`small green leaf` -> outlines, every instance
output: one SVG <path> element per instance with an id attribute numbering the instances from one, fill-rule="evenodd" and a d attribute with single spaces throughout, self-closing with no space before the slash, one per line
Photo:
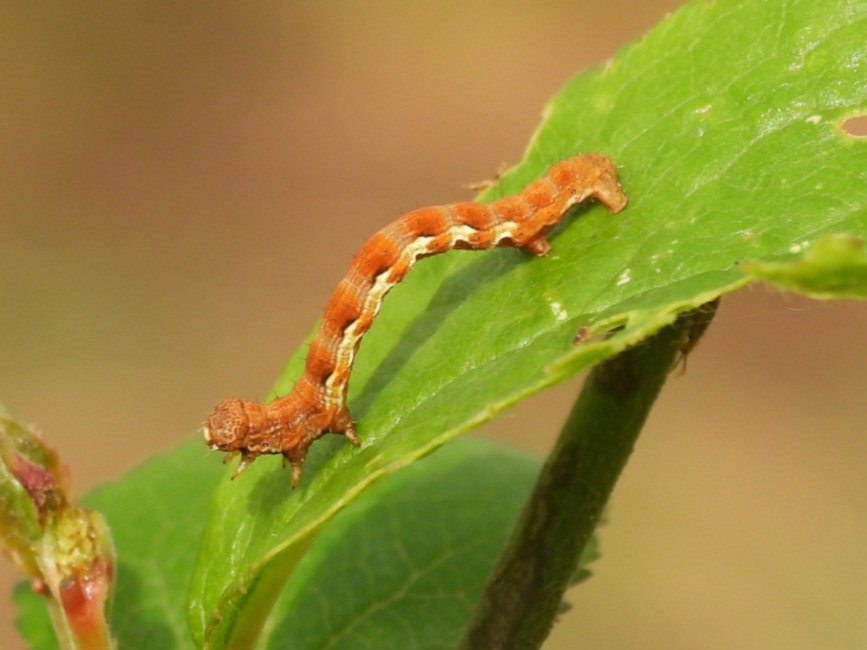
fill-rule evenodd
<path id="1" fill-rule="evenodd" d="M 238 480 L 219 484 L 190 591 L 189 615 L 196 642 L 210 648 L 246 648 L 254 642 L 282 585 L 323 525 L 376 480 L 424 456 L 453 437 L 475 427 L 521 399 L 641 341 L 674 320 L 677 314 L 708 302 L 753 280 L 741 267 L 744 262 L 770 263 L 790 259 L 792 246 L 838 232 L 867 238 L 867 143 L 844 134 L 838 125 L 867 106 L 867 59 L 865 47 L 866 0 L 823 2 L 812 0 L 694 0 L 604 66 L 575 78 L 553 99 L 523 161 L 486 194 L 486 198 L 515 193 L 556 161 L 583 151 L 601 151 L 617 162 L 630 205 L 616 217 L 597 207 L 582 210 L 551 233 L 552 253 L 538 261 L 514 250 L 449 254 L 421 262 L 389 297 L 359 353 L 350 389 L 350 407 L 364 445 L 360 450 L 334 440 L 317 442 L 306 465 L 303 487 L 293 493 L 277 459 L 260 459 Z M 300 371 L 301 356 L 296 356 L 277 387 L 284 394 Z"/>
<path id="2" fill-rule="evenodd" d="M 744 265 L 744 271 L 760 279 L 786 289 L 800 292 L 815 298 L 867 298 L 867 251 L 861 238 L 840 234 L 824 236 L 814 241 L 801 256 L 790 261 L 776 262 L 755 261 Z"/>
<path id="3" fill-rule="evenodd" d="M 62 473 L 55 453 L 32 432 L 17 422 L 0 405 L 0 542 L 17 566 L 34 578 L 41 578 L 41 570 L 38 563 L 38 545 L 44 532 L 43 521 L 47 507 L 55 508 L 65 501 L 65 487 L 62 480 Z M 43 486 L 39 491 L 40 496 L 33 498 L 26 487 L 27 482 L 32 484 L 31 491 L 35 491 L 39 482 Z M 29 481 L 20 475 L 25 473 L 34 477 Z"/>

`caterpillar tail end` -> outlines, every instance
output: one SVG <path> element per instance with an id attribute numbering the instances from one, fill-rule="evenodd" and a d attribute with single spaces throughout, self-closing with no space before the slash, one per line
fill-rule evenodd
<path id="1" fill-rule="evenodd" d="M 593 186 L 592 196 L 602 203 L 613 213 L 618 213 L 624 209 L 627 204 L 628 200 L 619 183 L 615 166 L 610 160 L 606 158 L 604 167 Z"/>
<path id="2" fill-rule="evenodd" d="M 628 200 L 616 179 L 614 179 L 611 185 L 604 188 L 604 190 L 597 192 L 598 200 L 602 203 L 614 214 L 621 212 L 627 204 Z"/>

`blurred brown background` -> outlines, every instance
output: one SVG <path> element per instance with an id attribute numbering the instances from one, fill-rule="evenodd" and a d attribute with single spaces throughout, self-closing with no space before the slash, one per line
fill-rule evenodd
<path id="1" fill-rule="evenodd" d="M 261 397 L 312 323 L 356 247 L 377 227 L 412 207 L 469 197 L 460 184 L 490 177 L 502 162 L 518 161 L 546 100 L 572 75 L 640 35 L 679 3 L 674 0 L 568 0 L 527 3 L 475 0 L 468 2 L 177 3 L 0 4 L 0 401 L 41 428 L 72 468 L 78 492 L 115 477 L 150 454 L 190 437 L 214 402 L 227 394 Z M 865 420 L 867 305 L 818 303 L 752 288 L 728 299 L 685 375 L 672 378 L 616 494 L 593 579 L 570 597 L 575 608 L 562 619 L 546 648 L 867 648 L 867 496 Z M 486 427 L 486 433 L 538 452 L 546 452 L 579 384 L 574 382 L 529 402 Z M 9 607 L 0 605 L 0 648 L 19 648 Z M 0 567 L 3 593 L 16 577 L 5 561 Z"/>

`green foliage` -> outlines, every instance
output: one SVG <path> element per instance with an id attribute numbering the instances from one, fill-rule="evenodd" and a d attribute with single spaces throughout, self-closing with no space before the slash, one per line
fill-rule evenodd
<path id="1" fill-rule="evenodd" d="M 778 262 L 767 262 L 755 261 L 744 265 L 744 270 L 758 278 L 785 288 L 818 298 L 867 298 L 867 252 L 864 248 L 864 240 L 850 235 L 826 235 L 815 240 L 799 258 Z M 800 250 L 800 245 L 794 244 L 791 249 Z"/>
<path id="2" fill-rule="evenodd" d="M 282 649 L 290 636 L 299 647 L 321 647 L 327 638 L 337 647 L 362 648 L 361 638 L 376 639 L 371 648 L 454 647 L 538 471 L 539 460 L 488 442 L 467 439 L 377 485 L 339 514 L 306 555 L 278 604 L 260 647 Z M 166 456 L 153 459 L 127 475 L 121 483 L 103 487 L 92 494 L 87 503 L 103 512 L 115 532 L 119 558 L 118 591 L 112 623 L 121 648 L 188 648 L 189 632 L 183 618 L 183 601 L 210 494 L 220 473 L 197 440 Z M 24 583 L 16 590 L 16 601 L 23 612 L 18 628 L 34 650 L 57 649 L 41 599 Z M 588 552 L 581 565 L 593 562 L 597 554 Z M 480 518 L 477 507 L 481 502 L 487 514 Z"/>
<path id="3" fill-rule="evenodd" d="M 867 111 L 867 51 L 864 47 L 866 0 L 814 1 L 703 0 L 691 2 L 604 66 L 573 79 L 551 102 L 524 160 L 483 197 L 514 193 L 559 159 L 584 151 L 602 151 L 617 162 L 630 204 L 616 217 L 599 207 L 583 208 L 554 231 L 550 256 L 534 260 L 517 250 L 454 253 L 424 261 L 389 296 L 358 357 L 349 400 L 364 447 L 356 450 L 335 437 L 315 443 L 301 487 L 293 492 L 277 458 L 260 459 L 237 481 L 218 481 L 186 602 L 195 645 L 213 648 L 252 646 L 290 574 L 277 617 L 266 622 L 264 639 L 276 645 L 275 631 L 294 635 L 295 647 L 351 625 L 359 648 L 362 631 L 389 629 L 398 643 L 402 629 L 416 631 L 418 647 L 438 647 L 440 637 L 426 637 L 425 611 L 393 589 L 395 571 L 410 576 L 429 556 L 393 552 L 376 557 L 362 546 L 357 559 L 387 582 L 382 591 L 365 585 L 359 594 L 339 585 L 340 571 L 352 569 L 348 548 L 326 524 L 345 506 L 370 507 L 362 521 L 359 509 L 347 510 L 344 535 L 362 545 L 384 531 L 411 537 L 411 525 L 398 519 L 442 515 L 434 500 L 393 517 L 407 496 L 400 474 L 360 497 L 373 483 L 425 456 L 450 439 L 481 424 L 515 402 L 642 341 L 682 313 L 759 278 L 827 297 L 864 296 L 867 282 L 857 242 L 867 237 L 867 144 L 843 133 L 838 126 L 849 116 Z M 146 489 L 137 472 L 94 496 L 127 511 L 110 518 L 121 562 L 116 621 L 122 639 L 123 616 L 142 616 L 136 627 L 155 634 L 143 647 L 185 646 L 180 596 L 217 464 L 184 448 Z M 459 464 L 462 453 L 475 460 L 466 480 L 482 485 L 500 475 L 498 451 L 481 460 L 471 446 L 457 448 L 442 462 Z M 456 517 L 441 526 L 467 527 L 465 541 L 446 529 L 454 549 L 474 543 L 479 529 Z M 276 389 L 285 394 L 301 368 L 300 352 L 290 363 Z M 471 598 L 483 566 L 468 561 L 464 598 Z M 144 548 L 151 535 L 171 555 L 155 557 Z M 473 514 L 487 522 L 497 508 L 478 502 Z M 443 614 L 455 626 L 461 614 L 451 610 Z M 394 612 L 379 608 L 390 593 Z M 123 598 L 142 600 L 144 614 Z"/>
<path id="4" fill-rule="evenodd" d="M 391 480 L 380 482 L 343 510 L 323 532 L 299 565 L 276 607 L 263 647 L 279 649 L 291 638 L 296 647 L 361 649 L 454 648 L 532 484 L 539 467 L 538 460 L 491 443 L 468 439 L 450 446 L 395 475 Z M 484 517 L 479 516 L 480 505 L 487 511 Z"/>

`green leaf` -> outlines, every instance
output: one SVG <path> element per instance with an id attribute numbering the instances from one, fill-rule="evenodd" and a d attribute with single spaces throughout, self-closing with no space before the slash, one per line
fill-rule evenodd
<path id="1" fill-rule="evenodd" d="M 756 277 L 784 288 L 800 292 L 815 298 L 867 298 L 867 255 L 862 238 L 839 234 L 824 236 L 815 240 L 800 257 L 789 261 L 777 262 L 755 261 L 744 265 L 744 270 Z M 795 244 L 792 249 L 800 249 Z"/>
<path id="2" fill-rule="evenodd" d="M 196 641 L 210 648 L 251 646 L 282 586 L 323 524 L 376 480 L 424 456 L 454 436 L 478 426 L 518 400 L 623 350 L 671 322 L 677 315 L 752 281 L 742 263 L 790 261 L 793 247 L 835 233 L 867 237 L 867 146 L 838 127 L 846 118 L 867 108 L 866 0 L 815 1 L 702 0 L 689 3 L 604 66 L 573 79 L 550 104 L 523 162 L 486 194 L 486 198 L 514 193 L 558 160 L 583 151 L 601 151 L 617 161 L 630 205 L 617 217 L 598 207 L 583 210 L 552 233 L 550 256 L 536 260 L 516 250 L 450 254 L 421 262 L 386 300 L 380 316 L 361 347 L 350 391 L 350 406 L 364 444 L 360 451 L 334 439 L 315 444 L 301 488 L 292 492 L 278 459 L 259 460 L 238 481 L 223 480 L 216 493 L 190 593 L 189 614 Z M 301 366 L 297 355 L 276 388 L 285 394 Z"/>
<path id="3" fill-rule="evenodd" d="M 190 648 L 190 634 L 183 615 L 184 600 L 210 494 L 222 472 L 198 440 L 180 448 L 168 455 L 152 459 L 127 474 L 121 481 L 101 487 L 90 494 L 83 502 L 105 515 L 113 534 L 118 558 L 116 591 L 110 624 L 121 649 Z M 44 633 L 50 626 L 43 601 L 24 584 L 16 588 L 15 599 L 21 613 L 18 620 L 19 631 L 33 650 L 47 650 L 57 648 L 54 636 Z"/>
<path id="4" fill-rule="evenodd" d="M 267 648 L 285 648 L 289 638 L 293 648 L 375 649 L 454 648 L 522 506 L 540 466 L 539 459 L 487 442 L 471 439 L 452 445 L 376 485 L 343 511 L 323 531 L 299 565 L 275 609 L 274 618 L 261 645 Z M 480 503 L 485 507 L 485 516 L 479 516 Z"/>

